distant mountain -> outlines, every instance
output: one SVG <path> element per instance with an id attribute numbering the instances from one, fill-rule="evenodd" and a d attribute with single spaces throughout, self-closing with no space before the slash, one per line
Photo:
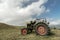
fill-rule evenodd
<path id="1" fill-rule="evenodd" d="M 15 26 L 10 25 L 2 23 L 0 23 L 0 29 L 11 29 L 9 28 L 15 29 Z"/>

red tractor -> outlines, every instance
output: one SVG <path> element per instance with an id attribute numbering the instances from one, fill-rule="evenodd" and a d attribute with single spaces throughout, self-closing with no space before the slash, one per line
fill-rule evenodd
<path id="1" fill-rule="evenodd" d="M 35 33 L 42 36 L 47 35 L 50 33 L 50 28 L 48 27 L 49 25 L 49 21 L 48 23 L 46 19 L 37 19 L 33 21 L 31 21 L 31 22 L 27 24 L 27 28 L 25 28 L 21 29 L 21 34 L 24 35 L 34 32 L 32 31 L 35 30 Z"/>

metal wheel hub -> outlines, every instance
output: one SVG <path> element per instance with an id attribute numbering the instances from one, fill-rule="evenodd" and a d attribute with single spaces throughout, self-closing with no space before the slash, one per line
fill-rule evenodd
<path id="1" fill-rule="evenodd" d="M 46 30 L 44 26 L 40 26 L 37 28 L 37 32 L 41 35 L 45 35 L 47 31 Z"/>
<path id="2" fill-rule="evenodd" d="M 28 34 L 27 33 L 27 31 L 28 30 L 25 29 L 21 30 L 21 34 L 24 35 Z"/>

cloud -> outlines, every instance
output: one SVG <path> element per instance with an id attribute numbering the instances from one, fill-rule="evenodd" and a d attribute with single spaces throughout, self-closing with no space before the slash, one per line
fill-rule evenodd
<path id="1" fill-rule="evenodd" d="M 60 20 L 53 20 L 55 21 L 51 21 L 50 24 L 51 25 L 60 25 Z"/>
<path id="2" fill-rule="evenodd" d="M 60 25 L 60 19 L 55 20 L 52 18 L 46 18 L 47 20 L 50 24 L 48 25 Z"/>
<path id="3" fill-rule="evenodd" d="M 31 20 L 36 18 L 33 18 L 33 16 L 38 16 L 47 11 L 48 12 L 50 11 L 48 10 L 47 9 L 44 5 L 48 0 L 37 0 L 39 1 L 35 0 L 36 1 L 32 0 L 1 0 L 0 5 L 0 22 L 1 22 L 13 25 L 25 25 L 26 22 Z"/>
<path id="4" fill-rule="evenodd" d="M 48 9 L 47 8 L 46 13 L 50 12 L 50 9 Z"/>

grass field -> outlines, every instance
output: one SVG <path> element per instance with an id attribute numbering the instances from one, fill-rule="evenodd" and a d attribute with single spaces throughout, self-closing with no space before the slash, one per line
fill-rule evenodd
<path id="1" fill-rule="evenodd" d="M 29 34 L 25 35 L 26 36 L 21 35 L 20 29 L 22 28 L 19 27 L 17 28 L 3 28 L 1 29 L 0 27 L 0 40 L 60 40 L 60 30 L 56 29 L 51 29 L 52 33 L 54 33 L 54 35 L 48 36 L 41 36 L 37 35 L 34 33 Z"/>
<path id="2" fill-rule="evenodd" d="M 52 30 L 52 31 L 54 34 L 55 35 L 47 36 L 41 36 L 37 35 L 34 33 L 28 34 L 24 36 L 22 34 L 21 36 L 20 29 L 1 29 L 0 32 L 0 40 L 60 40 L 60 30 L 54 29 L 56 30 Z"/>

